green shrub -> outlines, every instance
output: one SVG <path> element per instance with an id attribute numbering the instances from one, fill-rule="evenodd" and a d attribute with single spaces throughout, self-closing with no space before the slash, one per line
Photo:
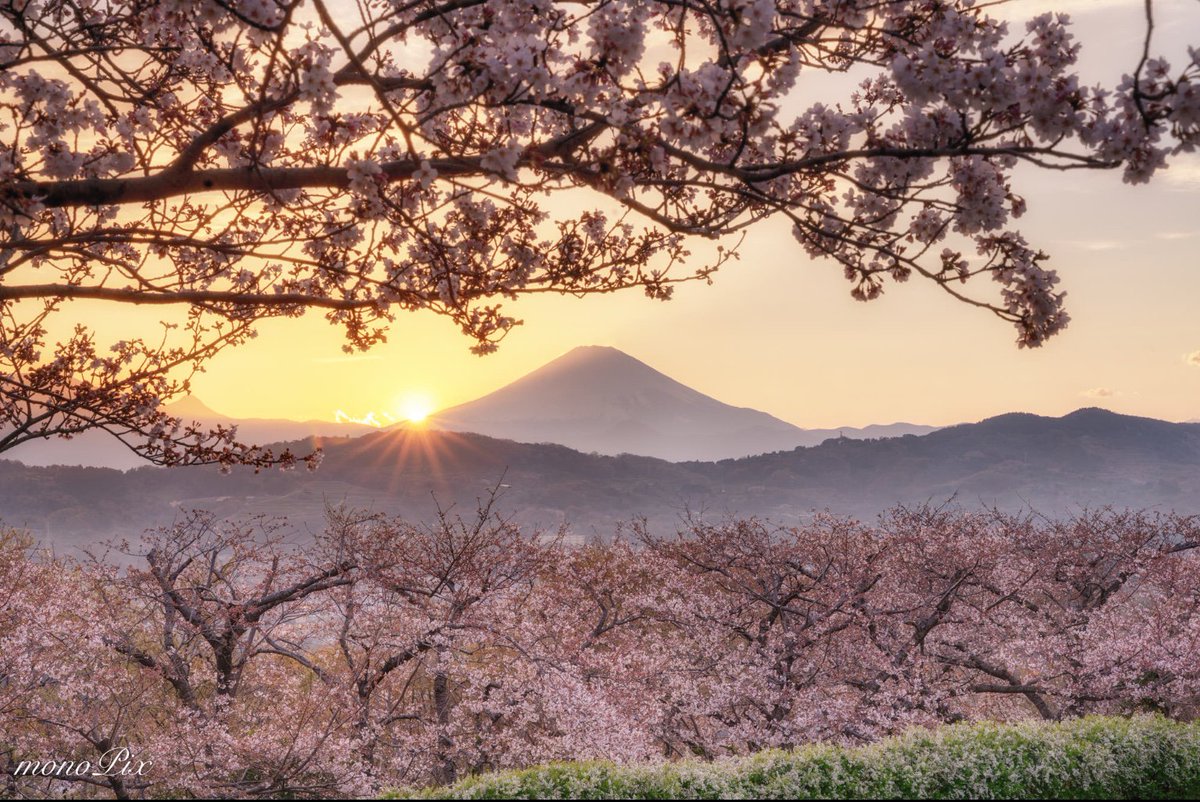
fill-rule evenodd
<path id="1" fill-rule="evenodd" d="M 687 761 L 654 765 L 622 766 L 600 761 L 559 763 L 468 778 L 448 787 L 391 793 L 390 798 L 517 799 L 721 799 L 986 798 L 1120 799 L 1125 798 L 1184 799 L 1200 797 L 1200 724 L 1180 724 L 1160 717 L 1142 716 L 1133 718 L 1091 717 L 1062 723 L 972 724 L 916 731 L 856 749 L 813 744 L 791 751 L 773 750 L 712 762 Z"/>

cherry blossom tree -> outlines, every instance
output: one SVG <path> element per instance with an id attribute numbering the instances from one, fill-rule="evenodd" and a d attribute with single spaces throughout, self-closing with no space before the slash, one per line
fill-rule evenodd
<path id="1" fill-rule="evenodd" d="M 334 668 L 352 693 L 359 747 L 370 778 L 453 781 L 461 770 L 476 771 L 505 764 L 497 758 L 511 738 L 527 743 L 531 688 L 525 682 L 526 617 L 532 613 L 532 590 L 539 579 L 551 572 L 551 560 L 559 554 L 555 538 L 523 532 L 496 513 L 494 492 L 467 519 L 442 509 L 433 523 L 422 525 L 382 519 L 355 525 L 347 549 L 357 567 L 356 580 L 330 595 L 327 631 L 338 633 Z"/>
<path id="2" fill-rule="evenodd" d="M 245 525 L 218 522 L 206 513 L 190 512 L 171 526 L 150 533 L 134 548 L 118 543 L 115 560 L 96 555 L 81 566 L 74 587 L 88 599 L 87 641 L 108 672 L 96 672 L 96 684 L 117 672 L 143 689 L 138 701 L 154 719 L 153 726 L 131 724 L 128 705 L 110 711 L 90 700 L 64 699 L 100 720 L 124 727 L 124 740 L 107 739 L 154 760 L 155 792 L 182 791 L 220 797 L 301 795 L 311 797 L 363 788 L 360 768 L 354 757 L 346 693 L 317 665 L 320 632 L 306 623 L 320 612 L 324 593 L 352 582 L 355 566 L 331 548 L 312 557 L 283 539 L 277 526 L 267 522 Z M 322 537 L 329 543 L 341 541 L 353 521 L 335 517 Z"/>
<path id="3" fill-rule="evenodd" d="M 1016 325 L 1020 345 L 1037 346 L 1069 321 L 1048 258 L 1013 227 L 1026 205 L 1010 181 L 1018 163 L 1057 170 L 1122 169 L 1128 182 L 1147 181 L 1169 156 L 1194 149 L 1200 127 L 1199 61 L 1174 68 L 1154 56 L 1148 23 L 1145 55 L 1113 89 L 1084 87 L 1073 70 L 1078 50 L 1066 18 L 1048 14 L 1011 28 L 968 0 L 591 0 L 584 2 L 493 0 L 173 0 L 99 3 L 80 0 L 4 0 L 0 10 L 0 450 L 33 438 L 105 429 L 154 462 L 295 463 L 296 457 L 238 444 L 233 432 L 189 426 L 159 410 L 217 351 L 246 342 L 260 321 L 318 310 L 346 333 L 346 348 L 367 348 L 384 339 L 389 322 L 405 310 L 430 309 L 452 318 L 484 353 L 518 323 L 500 304 L 525 292 L 592 293 L 639 287 L 653 298 L 668 298 L 675 281 L 706 278 L 735 255 L 739 236 L 768 216 L 789 220 L 800 252 L 840 264 L 857 298 L 876 298 L 887 283 L 918 275 Z M 81 302 L 176 309 L 159 336 L 138 330 L 109 345 L 90 327 L 63 325 Z M 843 72 L 859 85 L 847 96 L 795 109 L 806 76 Z M 998 294 L 976 287 L 979 275 L 997 280 Z"/>
<path id="4" fill-rule="evenodd" d="M 21 775 L 18 770 L 23 759 L 53 758 L 99 764 L 112 749 L 137 748 L 153 739 L 158 684 L 153 678 L 128 669 L 99 638 L 93 628 L 101 618 L 101 608 L 88 577 L 79 567 L 56 562 L 34 552 L 31 544 L 9 532 L 0 534 L 0 580 L 4 589 L 0 607 L 0 755 L 6 776 L 6 796 L 51 796 L 79 792 L 79 786 L 104 789 L 115 798 L 133 798 L 151 785 L 147 778 L 135 775 L 94 776 L 91 771 L 60 776 Z"/>
<path id="5" fill-rule="evenodd" d="M 1197 704 L 1195 653 L 1198 626 L 1196 561 L 1200 530 L 1194 518 L 1100 511 L 1068 521 L 1043 523 L 998 513 L 970 514 L 925 508 L 895 511 L 873 528 L 831 518 L 800 529 L 775 529 L 752 521 L 694 528 L 674 538 L 648 538 L 648 548 L 669 556 L 685 576 L 672 620 L 683 622 L 675 664 L 697 666 L 692 688 L 679 684 L 689 717 L 685 731 L 698 738 L 691 750 L 711 754 L 795 743 L 797 739 L 868 740 L 916 724 L 944 723 L 986 715 L 1003 718 L 1033 714 L 1048 719 L 1145 707 L 1183 713 Z"/>

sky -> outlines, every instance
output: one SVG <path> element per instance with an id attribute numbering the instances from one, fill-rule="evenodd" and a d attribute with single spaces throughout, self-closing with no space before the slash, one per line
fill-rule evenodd
<path id="1" fill-rule="evenodd" d="M 1012 325 L 953 300 L 926 281 L 889 284 L 883 297 L 868 303 L 853 301 L 838 265 L 805 257 L 784 224 L 769 222 L 749 232 L 740 259 L 717 274 L 713 285 L 681 284 L 670 302 L 651 301 L 637 291 L 584 298 L 537 296 L 508 305 L 526 323 L 508 335 L 495 355 L 475 356 L 452 322 L 426 312 L 400 316 L 386 343 L 358 356 L 341 352 L 342 337 L 318 315 L 266 324 L 255 342 L 219 356 L 194 383 L 194 394 L 229 416 L 333 419 L 339 410 L 353 418 L 399 416 L 417 407 L 444 408 L 487 394 L 578 345 L 612 345 L 702 392 L 734 405 L 757 408 L 802 427 L 858 426 L 899 421 L 944 425 L 1018 410 L 1056 416 L 1087 405 L 1175 421 L 1200 417 L 1200 154 L 1175 163 L 1148 186 L 1125 186 L 1117 173 L 1049 173 L 1019 168 L 1013 186 L 1030 207 L 1019 226 L 1031 243 L 1050 253 L 1067 292 L 1071 325 L 1039 350 L 1017 349 Z M 1083 47 L 1080 68 L 1086 82 L 1113 85 L 1136 64 L 1143 27 L 1143 0 L 1017 0 L 1003 13 L 1017 20 L 1051 9 L 1070 12 Z M 1156 45 L 1180 65 L 1186 42 L 1200 40 L 1200 1 L 1158 0 Z"/>

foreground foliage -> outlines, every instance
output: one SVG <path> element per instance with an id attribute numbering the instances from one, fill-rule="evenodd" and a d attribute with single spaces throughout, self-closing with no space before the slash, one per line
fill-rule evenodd
<path id="1" fill-rule="evenodd" d="M 471 778 L 449 787 L 392 793 L 389 798 L 518 799 L 864 799 L 943 799 L 1040 798 L 1061 799 L 1194 798 L 1200 794 L 1200 725 L 1173 723 L 1159 717 L 1091 717 L 1063 723 L 981 724 L 948 726 L 931 731 L 918 730 L 868 746 L 850 749 L 827 745 L 812 745 L 790 751 L 769 750 L 746 757 L 707 763 L 693 761 L 622 767 L 608 762 L 562 763 Z"/>
<path id="2" fill-rule="evenodd" d="M 317 539 L 288 544 L 280 531 L 224 523 L 196 513 L 115 552 L 75 561 L 38 553 L 17 536 L 0 537 L 0 764 L 9 772 L 28 760 L 97 760 L 117 745 L 153 767 L 137 777 L 15 776 L 10 795 L 50 796 L 88 792 L 134 797 L 365 796 L 391 788 L 450 784 L 461 777 L 564 760 L 604 760 L 623 765 L 696 758 L 712 760 L 814 743 L 861 745 L 909 730 L 971 720 L 1069 719 L 1085 715 L 1157 711 L 1174 720 L 1195 718 L 1200 685 L 1200 521 L 1186 517 L 1105 511 L 1059 522 L 1000 514 L 898 509 L 871 525 L 832 516 L 784 530 L 755 521 L 697 522 L 669 537 L 638 529 L 613 543 L 575 549 L 499 520 L 486 505 L 471 520 L 446 517 L 427 525 L 339 511 Z"/>

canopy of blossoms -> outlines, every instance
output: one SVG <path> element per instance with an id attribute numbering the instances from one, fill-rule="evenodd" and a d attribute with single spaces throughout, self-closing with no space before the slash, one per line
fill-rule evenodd
<path id="1" fill-rule="evenodd" d="M 1061 718 L 1095 712 L 1157 711 L 1178 718 L 1195 717 L 1200 692 L 1200 524 L 1193 518 L 1106 511 L 1059 522 L 994 514 L 900 509 L 871 526 L 834 517 L 783 530 L 756 521 L 698 522 L 676 536 L 635 530 L 627 541 L 571 549 L 498 520 L 486 506 L 471 520 L 448 517 L 424 527 L 362 514 L 336 513 L 316 543 L 288 546 L 278 531 L 224 523 L 196 513 L 120 552 L 81 561 L 48 558 L 11 533 L 0 535 L 0 760 L 92 760 L 119 745 L 152 766 L 144 775 L 95 778 L 13 777 L 9 790 L 27 797 L 79 794 L 86 782 L 120 797 L 367 796 L 391 787 L 449 781 L 469 773 L 554 760 L 600 758 L 624 762 L 695 756 L 711 758 L 815 741 L 857 744 L 908 728 L 972 719 Z"/>
<path id="2" fill-rule="evenodd" d="M 707 278 L 734 255 L 741 233 L 766 217 L 787 219 L 799 253 L 838 265 L 861 300 L 915 275 L 1014 324 L 1021 346 L 1037 346 L 1068 323 L 1056 274 L 1014 225 L 1026 207 L 1010 178 L 1021 162 L 1053 170 L 1119 169 L 1130 183 L 1146 181 L 1174 154 L 1194 150 L 1200 130 L 1200 50 L 1176 66 L 1154 57 L 1152 5 L 1147 4 L 1146 54 L 1118 87 L 1086 87 L 1074 72 L 1078 49 L 1065 16 L 1044 15 L 1012 27 L 969 0 L 394 0 L 11 0 L 0 4 L 0 428 L 0 450 L 32 438 L 104 427 L 156 462 L 291 462 L 294 458 L 238 445 L 230 432 L 193 430 L 158 411 L 216 351 L 246 341 L 258 320 L 321 309 L 357 349 L 379 342 L 396 314 L 428 308 L 451 317 L 483 352 L 519 322 L 503 310 L 504 300 L 529 292 L 592 293 L 639 287 L 654 298 L 668 298 L 675 281 Z M 162 336 L 137 330 L 116 344 L 100 343 L 92 329 L 63 327 L 77 299 L 166 307 Z M 855 90 L 808 106 L 798 99 L 809 82 L 843 72 Z"/>

